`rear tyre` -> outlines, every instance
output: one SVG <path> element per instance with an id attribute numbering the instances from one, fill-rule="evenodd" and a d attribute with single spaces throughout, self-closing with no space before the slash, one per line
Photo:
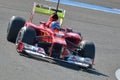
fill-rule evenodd
<path id="1" fill-rule="evenodd" d="M 95 46 L 93 42 L 86 41 L 82 41 L 80 45 L 80 47 L 83 51 L 83 57 L 92 59 L 92 62 L 94 62 L 95 54 Z M 90 65 L 90 68 L 92 68 L 92 65 Z"/>
<path id="2" fill-rule="evenodd" d="M 16 39 L 17 36 L 19 31 L 24 25 L 26 21 L 24 21 L 26 20 L 20 17 L 13 16 L 10 21 L 8 25 L 7 32 L 7 40 L 13 43 L 15 43 Z"/>

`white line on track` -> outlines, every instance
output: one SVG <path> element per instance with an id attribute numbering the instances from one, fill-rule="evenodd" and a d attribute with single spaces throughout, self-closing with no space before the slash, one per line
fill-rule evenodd
<path id="1" fill-rule="evenodd" d="M 115 73 L 115 75 L 117 79 L 118 80 L 120 80 L 120 69 L 118 69 Z"/>

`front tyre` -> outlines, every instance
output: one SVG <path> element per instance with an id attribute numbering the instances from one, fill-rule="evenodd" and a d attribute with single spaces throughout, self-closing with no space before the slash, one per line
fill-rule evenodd
<path id="1" fill-rule="evenodd" d="M 36 32 L 33 28 L 29 27 L 23 27 L 18 34 L 16 41 L 16 44 L 20 43 L 18 42 L 22 42 L 32 45 L 34 45 L 36 41 Z"/>
<path id="2" fill-rule="evenodd" d="M 92 64 L 93 64 L 94 63 L 95 53 L 95 46 L 93 42 L 86 41 L 82 41 L 80 44 L 80 47 L 83 51 L 83 57 L 92 59 Z M 91 69 L 92 67 L 92 66 L 91 64 L 90 67 Z"/>
<path id="3" fill-rule="evenodd" d="M 33 28 L 29 27 L 24 27 L 22 28 L 21 29 L 18 34 L 16 41 L 16 47 L 17 45 L 16 49 L 19 54 L 20 52 L 20 55 L 26 55 L 30 57 L 31 56 L 27 53 L 23 51 L 22 52 L 24 44 L 22 43 L 26 43 L 30 45 L 34 45 L 36 41 L 36 32 Z"/>

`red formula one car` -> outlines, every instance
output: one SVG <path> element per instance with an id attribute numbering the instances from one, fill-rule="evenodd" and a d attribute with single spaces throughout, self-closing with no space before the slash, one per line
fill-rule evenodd
<path id="1" fill-rule="evenodd" d="M 40 24 L 36 25 L 32 23 L 33 18 L 35 13 L 50 15 L 51 15 L 56 12 L 59 18 L 59 22 L 61 27 L 62 25 L 65 14 L 65 10 L 61 9 L 57 9 L 57 10 L 53 7 L 48 7 L 50 6 L 43 5 L 36 3 L 34 3 L 32 14 L 29 21 L 27 23 L 24 18 L 13 16 L 11 19 L 8 26 L 7 33 L 7 40 L 11 42 L 16 44 L 16 48 L 18 52 L 18 53 L 23 54 L 35 56 L 38 56 L 51 59 L 56 59 L 65 62 L 73 64 L 87 68 L 92 68 L 93 64 L 94 64 L 95 52 L 95 46 L 93 42 L 86 41 L 82 38 L 80 33 L 75 32 L 71 29 L 69 28 L 65 28 L 53 29 L 50 27 L 46 26 L 46 23 L 44 22 L 40 22 Z"/>

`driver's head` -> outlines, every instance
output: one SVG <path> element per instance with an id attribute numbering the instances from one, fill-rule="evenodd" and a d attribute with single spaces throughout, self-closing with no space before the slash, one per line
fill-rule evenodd
<path id="1" fill-rule="evenodd" d="M 52 29 L 60 29 L 60 25 L 57 21 L 53 21 L 50 26 L 51 26 Z"/>

